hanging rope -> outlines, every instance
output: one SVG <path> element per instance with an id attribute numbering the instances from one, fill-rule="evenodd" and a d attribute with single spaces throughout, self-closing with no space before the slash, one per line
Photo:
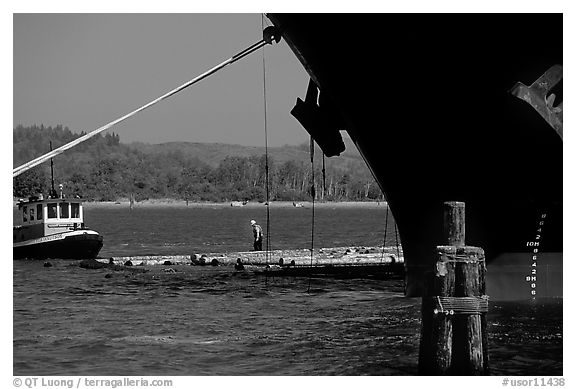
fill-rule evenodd
<path id="1" fill-rule="evenodd" d="M 396 245 L 397 257 L 399 260 L 400 256 L 399 240 L 397 224 L 395 219 L 394 218 L 394 223 L 395 233 Z"/>
<path id="2" fill-rule="evenodd" d="M 384 239 L 382 247 L 381 261 L 383 261 L 384 256 L 385 252 L 385 248 L 387 243 L 388 218 L 389 214 L 389 205 L 387 199 L 386 200 L 386 213 L 385 220 Z M 400 257 L 400 247 L 398 230 L 396 220 L 394 219 L 395 240 L 397 259 L 401 258 Z"/>
<path id="3" fill-rule="evenodd" d="M 323 180 L 322 195 L 322 200 L 324 200 L 324 198 L 326 191 L 326 178 L 325 159 L 325 155 L 323 151 L 322 156 L 322 176 Z"/>
<path id="4" fill-rule="evenodd" d="M 123 121 L 169 97 L 178 93 L 192 85 L 215 73 L 225 67 L 245 57 L 253 52 L 274 41 L 278 43 L 280 39 L 280 35 L 274 27 L 267 27 L 263 32 L 263 39 L 255 43 L 249 47 L 212 68 L 191 80 L 168 92 L 154 100 L 129 113 L 70 142 L 46 154 L 13 169 L 13 178 L 61 153 L 85 141 L 102 132 Z"/>
<path id="5" fill-rule="evenodd" d="M 388 223 L 388 219 L 389 211 L 388 202 L 386 202 L 386 211 L 385 222 L 384 239 L 382 248 L 382 252 L 381 261 L 382 261 L 384 257 L 384 253 L 387 241 L 387 235 Z"/>
<path id="6" fill-rule="evenodd" d="M 314 141 L 311 135 L 310 138 L 310 148 L 311 170 L 311 176 L 312 182 L 311 186 L 312 206 L 311 236 L 310 257 L 310 266 L 314 265 L 313 264 L 314 240 L 314 235 L 315 213 L 315 185 L 314 162 Z M 311 278 L 309 273 L 308 293 L 310 292 Z"/>
<path id="7" fill-rule="evenodd" d="M 269 262 L 270 240 L 270 212 L 269 179 L 269 156 L 268 152 L 267 117 L 267 105 L 266 76 L 266 72 L 265 49 L 262 52 L 263 80 L 263 93 L 264 115 L 264 123 L 265 145 L 265 179 L 266 201 L 266 260 L 267 266 Z M 261 20 L 262 30 L 264 30 L 264 14 L 261 14 Z"/>
<path id="8" fill-rule="evenodd" d="M 312 264 L 314 245 L 314 233 L 315 211 L 315 194 L 316 196 L 315 188 L 315 184 L 314 161 L 314 141 L 312 137 L 310 137 L 310 146 L 311 168 L 311 173 L 312 183 L 311 187 L 312 205 L 312 211 L 311 234 L 311 246 L 310 250 L 311 254 L 311 266 Z"/>

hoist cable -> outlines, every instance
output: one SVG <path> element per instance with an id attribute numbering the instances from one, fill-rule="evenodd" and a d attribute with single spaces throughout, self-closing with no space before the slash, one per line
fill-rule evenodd
<path id="1" fill-rule="evenodd" d="M 235 62 L 241 59 L 255 51 L 270 43 L 274 40 L 278 42 L 279 38 L 275 31 L 270 33 L 272 27 L 268 27 L 268 36 L 265 30 L 263 39 L 205 72 L 152 101 L 121 117 L 82 136 L 46 154 L 13 169 L 13 178 L 24 172 L 77 145 L 123 121 L 173 95 L 181 91 L 213 74 L 226 66 Z"/>
<path id="2" fill-rule="evenodd" d="M 269 179 L 269 157 L 268 150 L 267 113 L 266 67 L 265 54 L 265 49 L 262 52 L 263 80 L 263 94 L 264 116 L 264 124 L 265 146 L 265 179 L 266 201 L 266 263 L 268 264 L 269 260 L 270 242 L 270 212 Z M 262 14 L 261 22 L 262 24 L 262 30 L 264 30 L 264 15 Z"/>

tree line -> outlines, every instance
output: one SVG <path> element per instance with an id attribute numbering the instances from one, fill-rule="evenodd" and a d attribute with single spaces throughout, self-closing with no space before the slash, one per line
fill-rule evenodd
<path id="1" fill-rule="evenodd" d="M 170 149 L 152 153 L 143 151 L 137 147 L 121 143 L 118 135 L 113 133 L 98 134 L 88 141 L 54 158 L 56 186 L 63 184 L 65 194 L 96 201 L 114 201 L 133 196 L 137 200 L 168 198 L 200 202 L 246 201 L 266 201 L 266 191 L 271 201 L 308 201 L 314 196 L 316 200 L 357 201 L 375 200 L 381 198 L 380 189 L 370 174 L 360 161 L 356 164 L 336 164 L 328 166 L 323 172 L 321 160 L 316 162 L 313 170 L 310 162 L 298 158 L 281 160 L 270 155 L 225 155 L 215 167 L 201 160 L 197 156 Z M 84 134 L 77 134 L 62 126 L 46 127 L 41 125 L 28 127 L 18 126 L 13 131 L 14 166 L 24 163 L 47 152 L 50 140 L 55 148 Z M 25 197 L 38 193 L 48 193 L 50 186 L 50 164 L 46 163 L 29 170 L 13 180 L 13 197 Z"/>

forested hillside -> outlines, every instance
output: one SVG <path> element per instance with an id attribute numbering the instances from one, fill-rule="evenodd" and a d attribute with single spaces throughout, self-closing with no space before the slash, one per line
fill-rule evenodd
<path id="1" fill-rule="evenodd" d="M 137 200 L 165 198 L 184 199 L 192 201 L 232 201 L 241 200 L 264 201 L 266 192 L 265 148 L 223 144 L 169 143 L 154 145 L 138 143 L 122 144 L 118 134 L 111 132 L 104 135 L 98 135 L 84 143 L 54 158 L 55 184 L 63 184 L 65 193 L 97 201 L 114 201 L 134 194 Z M 325 158 L 325 181 L 322 172 L 322 152 L 316 147 L 313 175 L 310 161 L 309 146 L 305 145 L 269 148 L 268 167 L 270 199 L 280 201 L 298 201 L 311 199 L 312 176 L 314 175 L 316 199 L 333 200 L 372 200 L 382 197 L 379 188 L 353 145 L 347 143 L 347 150 L 339 157 Z M 66 126 L 46 127 L 40 126 L 29 127 L 17 126 L 13 131 L 13 167 L 18 166 L 49 151 L 50 140 L 54 149 L 84 134 L 71 132 Z M 44 163 L 13 179 L 13 196 L 23 197 L 40 192 L 47 193 L 50 186 L 50 163 Z"/>

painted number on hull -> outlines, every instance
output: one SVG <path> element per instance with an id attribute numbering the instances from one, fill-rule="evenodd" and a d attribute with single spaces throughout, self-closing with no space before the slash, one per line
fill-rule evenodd
<path id="1" fill-rule="evenodd" d="M 535 299 L 537 294 L 537 262 L 541 236 L 542 228 L 544 226 L 547 213 L 541 213 L 538 222 L 538 228 L 537 228 L 534 240 L 526 241 L 526 247 L 532 247 L 531 266 L 531 270 L 530 274 L 525 277 L 526 282 L 530 282 L 530 294 L 531 298 Z"/>

